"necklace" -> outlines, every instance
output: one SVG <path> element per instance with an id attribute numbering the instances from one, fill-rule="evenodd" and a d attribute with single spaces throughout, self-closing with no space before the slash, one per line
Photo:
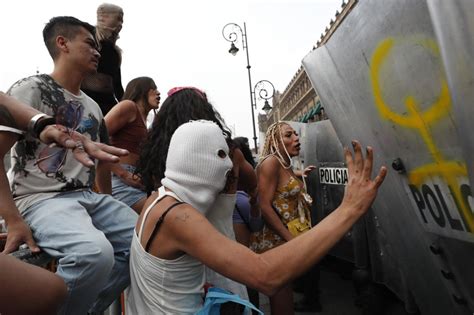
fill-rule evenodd
<path id="1" fill-rule="evenodd" d="M 281 165 L 284 169 L 290 169 L 292 166 L 290 162 L 288 166 L 287 166 L 283 160 L 282 162 L 282 160 L 279 156 L 274 154 L 274 155 L 277 159 Z"/>

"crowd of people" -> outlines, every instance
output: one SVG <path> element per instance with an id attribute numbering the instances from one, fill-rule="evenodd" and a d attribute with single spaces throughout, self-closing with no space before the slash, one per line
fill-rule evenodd
<path id="1" fill-rule="evenodd" d="M 95 27 L 76 18 L 65 16 L 54 17 L 44 26 L 43 39 L 54 64 L 52 74 L 41 74 L 22 79 L 13 84 L 6 94 L 0 92 L 0 215 L 7 224 L 6 244 L 0 259 L 0 282 L 11 290 L 0 290 L 0 314 L 100 314 L 124 292 L 126 314 L 195 314 L 203 307 L 206 289 L 216 287 L 227 290 L 230 302 L 219 305 L 222 314 L 249 313 L 248 299 L 258 305 L 258 291 L 270 296 L 272 314 L 292 314 L 291 282 L 312 268 L 368 209 L 385 177 L 387 170 L 383 167 L 372 177 L 373 151 L 368 146 L 364 157 L 360 143 L 353 140 L 353 152 L 345 150 L 349 181 L 341 206 L 316 225 L 310 223 L 309 205 L 312 201 L 305 189 L 304 178 L 314 167 L 294 171 L 290 160 L 300 152 L 299 137 L 289 123 L 277 122 L 269 128 L 259 163 L 255 163 L 245 139 L 235 139 L 203 90 L 189 86 L 172 88 L 160 107 L 160 93 L 152 78 L 141 77 L 131 80 L 123 93 L 120 75 L 120 49 L 115 45 L 123 22 L 123 10 L 116 5 L 104 4 L 97 9 L 98 19 Z M 34 252 L 44 251 L 56 260 L 56 273 L 29 265 L 7 255 L 24 243 Z M 7 178 L 2 159 L 10 150 L 13 163 Z M 146 127 L 147 113 L 159 107 L 151 128 Z M 11 297 L 22 295 L 29 303 Z"/>

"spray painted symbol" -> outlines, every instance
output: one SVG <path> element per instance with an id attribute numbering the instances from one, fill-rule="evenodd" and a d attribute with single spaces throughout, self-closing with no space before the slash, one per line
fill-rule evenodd
<path id="1" fill-rule="evenodd" d="M 437 99 L 429 108 L 422 111 L 417 100 L 411 95 L 406 96 L 404 102 L 407 109 L 407 114 L 403 115 L 393 112 L 383 99 L 379 76 L 380 69 L 395 46 L 404 40 L 402 39 L 388 38 L 379 43 L 372 56 L 370 73 L 372 88 L 376 106 L 380 114 L 383 118 L 401 126 L 415 130 L 419 133 L 433 158 L 434 162 L 419 167 L 409 172 L 408 177 L 409 183 L 416 186 L 422 185 L 425 180 L 433 176 L 440 176 L 452 190 L 453 197 L 459 208 L 469 231 L 474 231 L 474 217 L 466 201 L 463 197 L 458 180 L 459 177 L 467 177 L 467 169 L 465 162 L 446 160 L 436 145 L 429 128 L 434 125 L 444 118 L 448 117 L 451 107 L 451 103 L 448 86 L 444 76 L 441 80 L 441 86 L 439 95 Z M 439 59 L 439 51 L 438 47 L 434 41 L 428 38 L 416 38 L 416 44 L 422 47 L 432 55 Z"/>

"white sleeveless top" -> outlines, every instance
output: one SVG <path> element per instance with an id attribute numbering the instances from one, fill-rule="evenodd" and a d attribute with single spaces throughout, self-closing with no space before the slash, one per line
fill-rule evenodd
<path id="1" fill-rule="evenodd" d="M 233 228 L 233 222 L 232 217 L 236 201 L 236 194 L 219 194 L 215 202 L 206 215 L 207 218 L 214 227 L 221 233 L 231 240 L 235 241 L 235 234 Z M 208 267 L 205 267 L 206 273 L 206 281 L 217 287 L 225 289 L 239 295 L 243 299 L 249 300 L 248 294 L 245 286 L 233 280 L 227 278 Z"/>
<path id="2" fill-rule="evenodd" d="M 138 233 L 134 232 L 131 246 L 130 261 L 130 273 L 131 281 L 130 286 L 126 291 L 126 314 L 134 315 L 161 314 L 195 314 L 202 306 L 204 292 L 203 287 L 205 281 L 204 266 L 201 262 L 189 255 L 185 254 L 176 259 L 170 260 L 158 258 L 145 251 L 140 242 L 144 223 L 150 211 L 157 202 L 167 195 L 171 196 L 178 200 L 180 200 L 175 194 L 161 187 L 157 198 L 145 211 Z"/>

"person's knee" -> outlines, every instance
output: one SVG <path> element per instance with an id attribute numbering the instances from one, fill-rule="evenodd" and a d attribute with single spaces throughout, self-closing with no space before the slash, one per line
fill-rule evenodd
<path id="1" fill-rule="evenodd" d="M 82 266 L 87 270 L 86 274 L 95 277 L 103 278 L 107 278 L 113 267 L 114 263 L 114 251 L 112 246 L 108 240 L 104 237 L 102 238 L 97 238 L 91 241 L 84 243 L 80 251 L 76 253 L 76 261 L 77 265 Z"/>

